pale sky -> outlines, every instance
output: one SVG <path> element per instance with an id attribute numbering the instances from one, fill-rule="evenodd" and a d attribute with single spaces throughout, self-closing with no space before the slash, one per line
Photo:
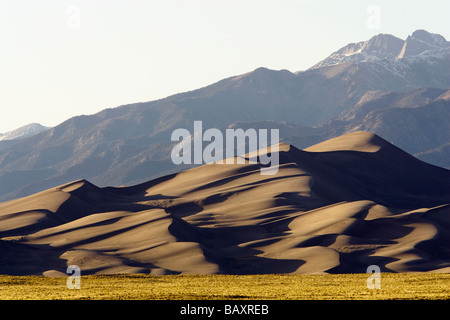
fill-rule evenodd
<path id="1" fill-rule="evenodd" d="M 450 38 L 450 0 L 397 0 L 393 1 L 335 0 L 161 0 L 0 0 L 0 132 L 5 132 L 33 122 L 54 126 L 75 115 L 92 114 L 104 109 L 130 103 L 150 101 L 177 93 L 196 89 L 228 77 L 245 73 L 261 67 L 277 70 L 286 69 L 294 72 L 307 69 L 348 43 L 366 40 L 379 33 L 388 33 L 404 39 L 418 28 Z M 379 25 L 367 25 L 368 19 L 373 18 L 374 11 L 367 10 L 371 5 L 379 9 Z"/>

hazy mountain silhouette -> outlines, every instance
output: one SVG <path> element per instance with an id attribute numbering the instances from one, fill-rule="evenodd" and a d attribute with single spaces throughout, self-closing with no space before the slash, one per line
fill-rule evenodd
<path id="1" fill-rule="evenodd" d="M 302 148 L 326 139 L 357 130 L 373 131 L 406 151 L 445 167 L 450 167 L 450 161 L 442 156 L 448 142 L 449 105 L 448 92 L 450 85 L 450 47 L 443 37 L 423 31 L 416 31 L 404 41 L 389 35 L 379 35 L 361 44 L 350 44 L 309 70 L 293 73 L 286 70 L 277 71 L 261 68 L 245 74 L 227 78 L 204 88 L 175 95 L 155 101 L 132 104 L 104 110 L 96 114 L 74 117 L 49 130 L 28 138 L 14 141 L 0 149 L 0 201 L 30 194 L 83 177 L 100 186 L 136 184 L 158 176 L 187 168 L 174 166 L 170 160 L 170 152 L 173 145 L 170 140 L 172 131 L 177 128 L 193 129 L 193 121 L 202 119 L 204 128 L 218 128 L 223 130 L 229 126 L 263 128 L 268 125 L 280 129 L 281 139 Z"/>

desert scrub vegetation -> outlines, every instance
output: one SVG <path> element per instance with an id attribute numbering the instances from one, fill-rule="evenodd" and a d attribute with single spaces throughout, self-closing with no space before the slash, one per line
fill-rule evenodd
<path id="1" fill-rule="evenodd" d="M 363 299 L 450 299 L 450 274 L 428 273 L 381 273 L 381 289 L 369 289 L 366 283 L 369 274 L 345 274 L 299 275 L 276 274 L 264 275 L 174 275 L 154 276 L 142 274 L 112 275 L 95 275 L 81 276 L 80 289 L 68 289 L 66 277 L 18 276 L 0 276 L 0 299 L 7 300 L 24 300 L 31 299 L 36 300 L 57 299 L 70 300 L 74 299 L 143 300 L 232 300 L 236 299 L 269 300 Z"/>

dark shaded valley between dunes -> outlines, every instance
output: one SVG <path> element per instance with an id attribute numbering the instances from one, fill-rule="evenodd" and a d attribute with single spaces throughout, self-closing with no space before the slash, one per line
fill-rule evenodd
<path id="1" fill-rule="evenodd" d="M 78 180 L 23 198 L 0 203 L 0 270 L 2 274 L 62 276 L 68 265 L 78 265 L 84 274 L 106 273 L 195 274 L 332 273 L 365 273 L 367 267 L 374 264 L 388 272 L 450 272 L 450 171 L 422 162 L 377 136 L 366 132 L 354 132 L 301 150 L 286 144 L 279 145 L 279 169 L 276 175 L 260 175 L 260 162 L 249 161 L 245 164 L 209 164 L 133 186 L 100 188 L 85 180 Z"/>

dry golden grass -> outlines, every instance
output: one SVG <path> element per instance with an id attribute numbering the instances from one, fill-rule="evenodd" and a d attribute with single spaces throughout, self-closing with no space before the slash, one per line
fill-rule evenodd
<path id="1" fill-rule="evenodd" d="M 81 289 L 68 289 L 66 284 L 67 278 L 55 278 L 32 276 L 0 276 L 0 299 L 106 299 L 141 299 L 162 300 L 170 299 L 174 300 L 251 299 L 290 300 L 309 299 L 450 299 L 450 274 L 416 273 L 381 273 L 381 289 L 368 289 L 366 285 L 368 274 L 305 275 L 246 275 L 242 276 L 228 275 L 176 275 L 152 276 L 139 274 L 135 275 L 103 275 L 81 276 Z"/>

